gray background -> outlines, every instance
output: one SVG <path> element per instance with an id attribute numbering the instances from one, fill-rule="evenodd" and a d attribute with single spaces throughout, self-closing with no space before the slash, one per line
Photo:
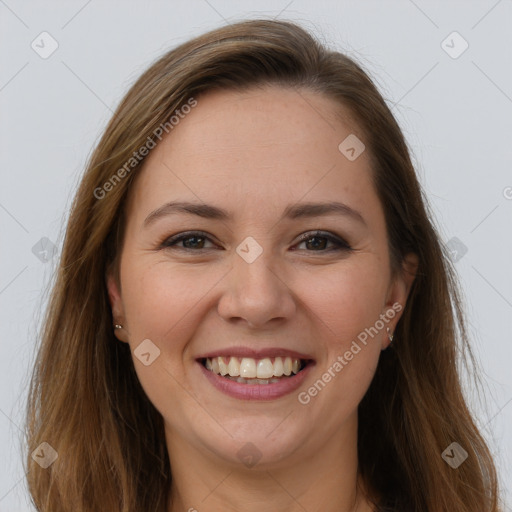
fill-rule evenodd
<path id="1" fill-rule="evenodd" d="M 0 0 L 0 124 L 1 163 L 0 216 L 0 512 L 24 512 L 30 509 L 20 458 L 20 443 L 29 372 L 34 356 L 35 336 L 62 241 L 62 231 L 72 196 L 87 158 L 116 105 L 135 78 L 162 52 L 196 35 L 227 22 L 263 15 L 298 21 L 362 63 L 373 76 L 400 123 L 411 146 L 418 173 L 429 198 L 443 239 L 452 249 L 466 298 L 471 338 L 484 373 L 487 406 L 477 401 L 474 391 L 469 389 L 479 423 L 496 457 L 504 488 L 512 481 L 512 346 L 511 342 L 512 296 L 511 249 L 512 189 L 511 156 L 512 78 L 510 53 L 512 46 L 512 0 L 434 2 L 405 0 L 381 2 L 276 0 L 256 1 L 215 0 L 124 2 L 90 0 L 38 3 L 34 1 Z M 33 40 L 47 51 L 51 42 L 38 36 L 45 30 L 58 42 L 58 49 L 45 60 L 31 48 Z M 463 39 L 448 35 L 457 30 Z M 466 40 L 470 47 L 459 55 Z"/>

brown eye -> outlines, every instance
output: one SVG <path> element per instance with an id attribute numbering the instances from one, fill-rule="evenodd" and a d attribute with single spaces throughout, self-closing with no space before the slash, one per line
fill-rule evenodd
<path id="1" fill-rule="evenodd" d="M 194 250 L 209 249 L 212 247 L 206 247 L 204 246 L 207 241 L 211 241 L 209 237 L 205 233 L 199 232 L 189 232 L 172 236 L 168 238 L 161 244 L 161 248 L 173 248 L 183 250 Z M 180 242 L 184 245 L 179 246 Z"/>
<path id="2" fill-rule="evenodd" d="M 329 233 L 321 232 L 315 232 L 313 233 L 306 233 L 301 235 L 299 245 L 305 242 L 307 252 L 327 252 L 343 250 L 351 250 L 351 247 L 342 239 Z M 330 242 L 334 247 L 326 248 Z"/>
<path id="3" fill-rule="evenodd" d="M 347 251 L 351 250 L 349 244 L 339 237 L 325 232 L 310 232 L 300 236 L 298 245 L 306 244 L 306 252 L 318 252 Z M 170 237 L 162 242 L 161 248 L 182 250 L 186 251 L 205 250 L 211 249 L 212 247 L 205 246 L 206 243 L 212 242 L 210 237 L 205 232 L 193 232 L 181 233 Z"/>

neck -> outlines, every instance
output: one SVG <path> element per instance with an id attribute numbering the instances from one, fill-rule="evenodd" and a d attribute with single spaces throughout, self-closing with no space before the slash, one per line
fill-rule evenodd
<path id="1" fill-rule="evenodd" d="M 364 496 L 362 481 L 358 476 L 357 465 L 357 418 L 353 418 L 335 437 L 314 443 L 308 442 L 285 459 L 259 463 L 250 468 L 237 461 L 222 457 L 204 447 L 200 449 L 166 428 L 166 436 L 172 472 L 169 512 L 239 512 L 258 512 L 262 510 L 286 512 L 299 512 L 319 510 L 326 512 L 371 512 L 371 508 Z"/>

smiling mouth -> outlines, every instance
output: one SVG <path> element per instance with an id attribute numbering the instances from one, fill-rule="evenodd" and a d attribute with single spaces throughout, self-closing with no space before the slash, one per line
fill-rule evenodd
<path id="1" fill-rule="evenodd" d="M 236 357 L 220 357 L 204 358 L 198 360 L 206 369 L 217 375 L 236 382 L 244 384 L 268 384 L 280 382 L 285 379 L 292 378 L 312 362 L 311 360 L 288 357 L 277 357 L 257 359 L 246 357 L 242 358 Z"/>

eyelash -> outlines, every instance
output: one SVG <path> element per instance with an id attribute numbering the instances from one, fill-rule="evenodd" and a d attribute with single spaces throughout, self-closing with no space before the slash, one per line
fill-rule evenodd
<path id="1" fill-rule="evenodd" d="M 336 247 L 328 249 L 315 251 L 316 250 L 306 251 L 309 252 L 324 252 L 351 251 L 353 250 L 347 242 L 341 238 L 333 235 L 327 232 L 319 231 L 303 233 L 299 238 L 298 244 L 313 238 L 324 238 L 333 243 Z M 188 252 L 194 252 L 211 249 L 212 248 L 195 249 L 183 247 L 178 247 L 176 244 L 185 240 L 196 237 L 212 241 L 206 232 L 199 231 L 191 231 L 172 236 L 164 240 L 160 245 L 160 249 L 176 249 Z"/>

